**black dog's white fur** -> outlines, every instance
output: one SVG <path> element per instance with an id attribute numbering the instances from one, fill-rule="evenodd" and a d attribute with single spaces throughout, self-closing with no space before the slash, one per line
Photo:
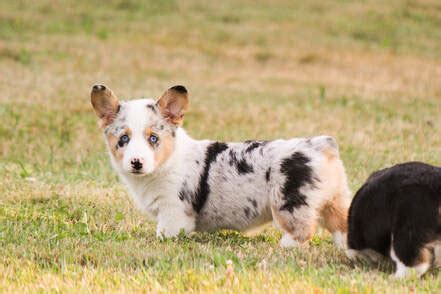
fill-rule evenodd
<path id="1" fill-rule="evenodd" d="M 352 258 L 361 257 L 367 257 L 374 260 L 379 256 L 390 256 L 396 265 L 396 278 L 402 278 L 409 274 L 409 268 L 414 268 L 419 276 L 423 275 L 430 267 L 433 262 L 439 264 L 440 260 L 441 228 L 441 168 L 418 162 L 409 162 L 378 171 L 372 174 L 356 194 L 352 202 L 349 213 L 348 244 L 348 257 Z"/>

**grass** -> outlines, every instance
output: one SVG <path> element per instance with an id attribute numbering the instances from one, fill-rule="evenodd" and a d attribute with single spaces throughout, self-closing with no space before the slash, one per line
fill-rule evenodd
<path id="1" fill-rule="evenodd" d="M 404 161 L 417 160 L 440 165 L 441 86 L 439 82 L 441 54 L 441 6 L 437 0 L 407 1 L 273 1 L 150 1 L 146 2 L 114 0 L 101 4 L 97 1 L 0 1 L 0 187 L 0 292 L 106 292 L 110 291 L 169 292 L 351 292 L 440 292 L 441 282 L 436 269 L 420 280 L 414 278 L 398 282 L 389 277 L 393 269 L 391 264 L 372 265 L 349 262 L 332 244 L 328 234 L 320 232 L 306 249 L 284 250 L 278 247 L 279 233 L 271 228 L 252 238 L 234 232 L 202 233 L 161 242 L 154 237 L 154 224 L 147 222 L 135 209 L 111 168 L 89 99 L 90 86 L 98 81 L 107 84 L 121 97 L 158 96 L 172 84 L 185 84 L 191 92 L 191 108 L 184 125 L 192 137 L 224 140 L 267 139 L 330 134 L 338 139 L 352 190 L 356 190 L 373 170 Z"/>

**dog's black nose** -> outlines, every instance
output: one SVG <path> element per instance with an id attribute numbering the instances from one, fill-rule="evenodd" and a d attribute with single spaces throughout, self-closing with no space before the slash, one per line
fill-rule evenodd
<path id="1" fill-rule="evenodd" d="M 107 88 L 103 85 L 95 85 L 92 87 L 92 91 L 102 91 L 106 89 Z"/>
<path id="2" fill-rule="evenodd" d="M 143 166 L 139 159 L 133 159 L 132 158 L 131 163 L 133 169 L 138 171 L 141 170 Z"/>

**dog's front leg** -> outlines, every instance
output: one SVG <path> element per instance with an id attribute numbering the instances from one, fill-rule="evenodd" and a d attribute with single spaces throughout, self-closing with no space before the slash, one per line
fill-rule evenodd
<path id="1" fill-rule="evenodd" d="M 186 234 L 193 232 L 195 228 L 195 217 L 187 214 L 184 208 L 176 207 L 172 208 L 168 207 L 159 211 L 157 218 L 157 228 L 156 233 L 157 237 L 162 238 L 166 238 L 178 236 L 181 231 L 182 231 Z"/>

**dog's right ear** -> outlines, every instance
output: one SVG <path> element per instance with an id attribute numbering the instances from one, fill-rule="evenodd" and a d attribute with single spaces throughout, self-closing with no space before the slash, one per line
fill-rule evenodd
<path id="1" fill-rule="evenodd" d="M 157 104 L 163 117 L 169 122 L 177 126 L 182 125 L 184 115 L 188 107 L 189 102 L 187 89 L 184 86 L 178 85 L 168 89 L 157 101 Z"/>
<path id="2" fill-rule="evenodd" d="M 101 119 L 101 127 L 104 127 L 112 123 L 116 116 L 119 110 L 119 103 L 117 98 L 110 89 L 103 85 L 93 85 L 91 93 L 91 103 L 95 111 L 97 116 Z"/>

